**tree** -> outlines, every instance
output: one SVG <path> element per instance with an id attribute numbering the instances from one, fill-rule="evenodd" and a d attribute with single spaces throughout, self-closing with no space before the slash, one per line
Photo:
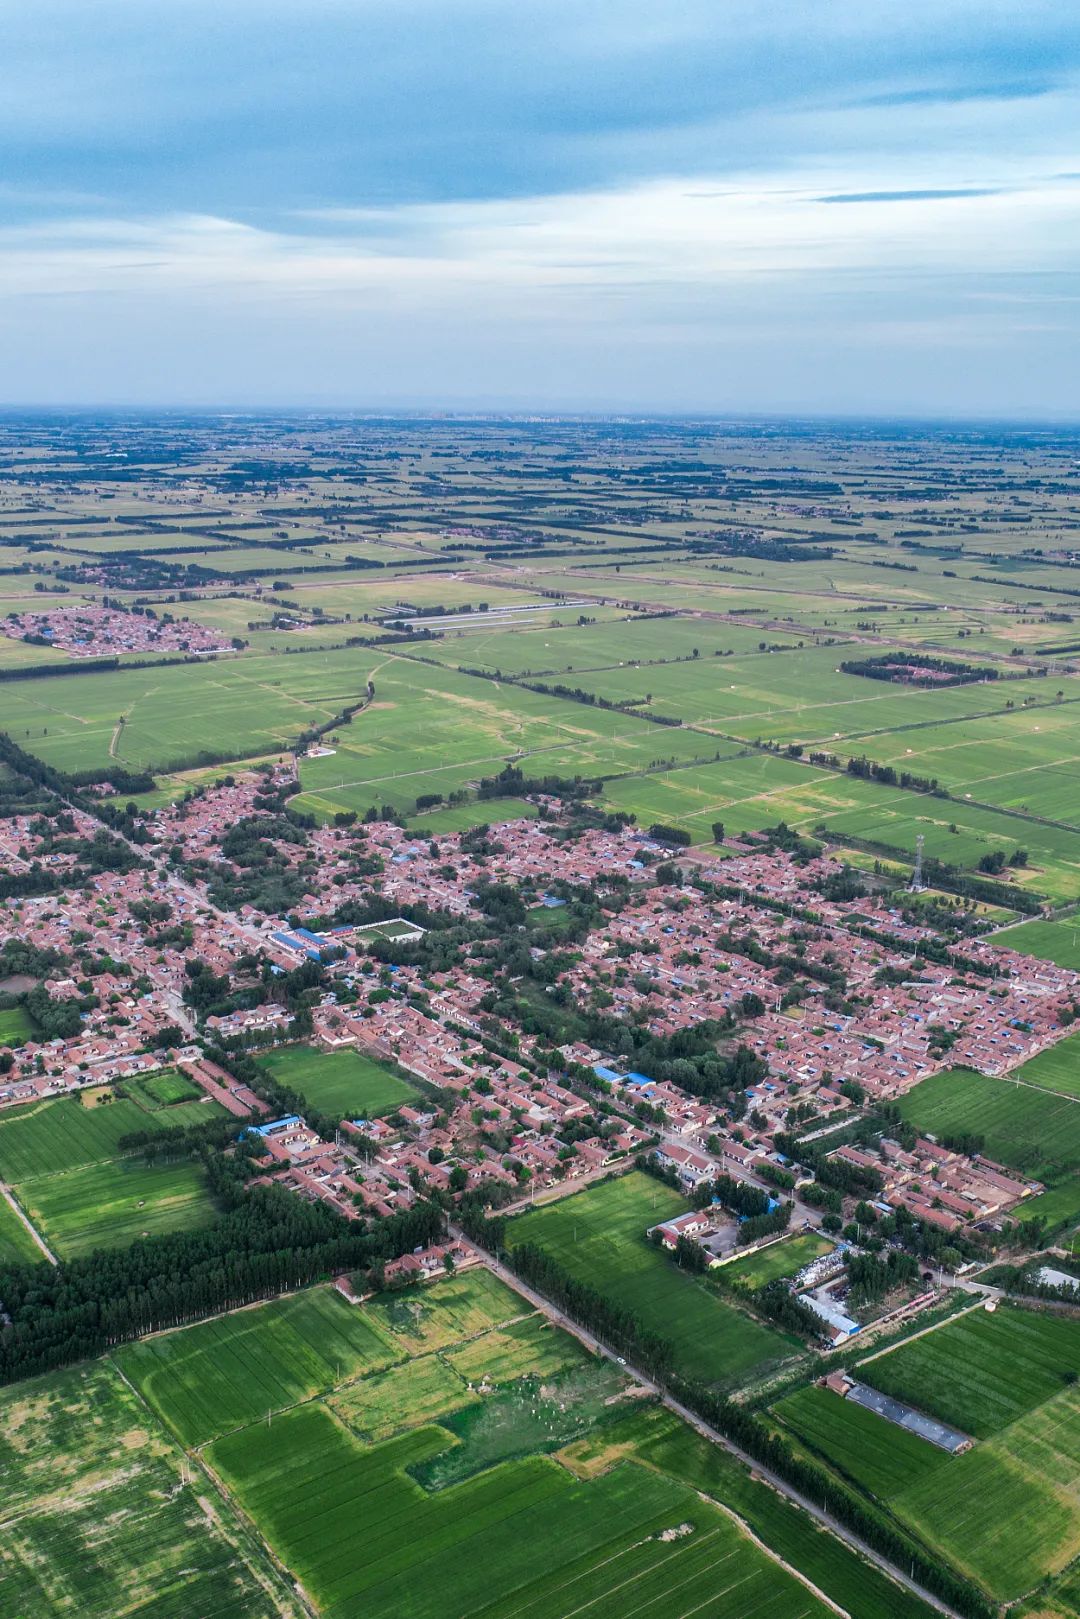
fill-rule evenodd
<path id="1" fill-rule="evenodd" d="M 712 833 L 714 841 L 718 845 L 724 843 L 725 831 L 725 825 L 723 821 L 715 821 L 712 825 Z"/>

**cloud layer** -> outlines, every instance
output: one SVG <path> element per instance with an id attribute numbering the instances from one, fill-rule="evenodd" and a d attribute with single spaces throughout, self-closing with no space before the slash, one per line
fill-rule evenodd
<path id="1" fill-rule="evenodd" d="M 459 0 L 159 0 L 98 0 L 94 7 L 42 0 L 10 24 L 0 71 L 0 327 L 7 401 L 475 406 L 1077 415 L 1080 317 L 1080 180 L 1075 172 L 1080 34 L 1066 7 L 944 1 L 906 5 L 698 3 Z"/>

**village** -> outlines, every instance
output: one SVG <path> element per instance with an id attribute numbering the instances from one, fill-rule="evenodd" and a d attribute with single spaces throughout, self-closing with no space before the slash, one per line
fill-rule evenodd
<path id="1" fill-rule="evenodd" d="M 967 1154 L 922 1136 L 904 1146 L 886 1135 L 870 1150 L 850 1140 L 845 1128 L 867 1106 L 893 1101 L 931 1074 L 960 1063 L 990 1075 L 1010 1071 L 1061 1037 L 1080 994 L 1079 975 L 978 940 L 965 942 L 968 971 L 920 952 L 935 938 L 872 895 L 830 902 L 819 891 L 838 866 L 827 854 L 800 863 L 769 847 L 685 865 L 675 883 L 654 880 L 669 851 L 629 826 L 562 837 L 555 803 L 542 806 L 549 819 L 497 822 L 481 837 L 424 838 L 391 822 L 309 828 L 295 841 L 272 840 L 273 858 L 304 875 L 306 890 L 285 917 L 248 902 L 228 910 L 209 897 L 215 874 L 230 867 L 222 846 L 234 828 L 259 823 L 259 802 L 292 786 L 288 767 L 229 780 L 141 818 L 137 863 L 95 876 L 92 894 L 78 889 L 8 899 L 0 912 L 2 936 L 66 966 L 42 978 L 50 1007 L 78 1006 L 76 1031 L 17 1043 L 0 1060 L 0 1108 L 119 1084 L 166 1068 L 180 1072 L 261 1143 L 268 1175 L 301 1197 L 323 1201 L 348 1220 L 399 1213 L 430 1189 L 450 1198 L 479 1191 L 511 1206 L 625 1169 L 647 1155 L 693 1198 L 723 1175 L 772 1191 L 788 1160 L 782 1146 L 797 1127 L 839 1164 L 873 1182 L 878 1213 L 902 1209 L 945 1234 L 999 1221 L 1042 1188 L 977 1152 Z M 449 970 L 412 964 L 409 947 L 425 938 L 424 916 L 476 922 L 493 885 L 520 895 L 536 910 L 587 895 L 600 902 L 599 921 L 572 949 L 532 944 L 534 962 L 553 952 L 571 1005 L 601 1007 L 661 1041 L 707 1025 L 754 1059 L 754 1076 L 739 1103 L 633 1070 L 615 1051 L 575 1038 L 558 1044 L 494 1015 L 491 971 L 481 946 L 466 944 Z M 358 1051 L 413 1082 L 417 1098 L 386 1117 L 342 1118 L 322 1134 L 299 1113 L 275 1119 L 266 1101 L 211 1054 L 269 1052 L 299 1041 L 324 1052 Z M 77 856 L 54 851 L 43 823 L 18 815 L 3 822 L 1 853 L 10 872 L 69 871 Z M 715 1203 L 658 1232 L 667 1247 L 689 1238 L 716 1266 L 738 1251 L 737 1224 Z M 858 1325 L 820 1288 L 811 1296 L 829 1334 L 843 1336 Z M 237 1003 L 208 1012 L 191 993 L 193 964 Z M 277 992 L 305 964 L 315 979 L 298 1004 Z M 820 1230 L 823 1212 L 802 1202 L 798 1184 L 790 1194 L 798 1221 Z M 70 831 L 84 841 L 98 830 L 93 814 L 73 811 Z M 374 906 L 380 921 L 330 922 L 350 906 Z"/>

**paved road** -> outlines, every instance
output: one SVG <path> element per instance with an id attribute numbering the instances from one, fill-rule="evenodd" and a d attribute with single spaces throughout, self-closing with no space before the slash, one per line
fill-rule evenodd
<path id="1" fill-rule="evenodd" d="M 821 1507 L 803 1495 L 784 1479 L 759 1463 L 701 1418 L 667 1393 L 653 1380 L 615 1355 L 589 1332 L 557 1309 L 492 1255 L 469 1241 L 459 1229 L 451 1225 L 451 1233 L 476 1255 L 489 1270 L 558 1326 L 572 1335 L 589 1350 L 624 1368 L 640 1384 L 708 1441 L 722 1447 L 783 1496 L 798 1506 L 861 1556 L 935 1610 L 951 1619 L 961 1619 L 957 1612 L 897 1568 Z"/>

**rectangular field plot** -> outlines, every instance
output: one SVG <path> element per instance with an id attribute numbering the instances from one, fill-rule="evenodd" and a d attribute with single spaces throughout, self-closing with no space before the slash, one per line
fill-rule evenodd
<path id="1" fill-rule="evenodd" d="M 118 1096 L 104 1102 L 73 1097 L 35 1102 L 5 1111 L 0 1120 L 0 1176 L 14 1184 L 36 1177 L 116 1157 L 121 1137 L 138 1131 L 184 1127 L 218 1116 L 222 1110 L 213 1102 L 181 1103 L 174 1107 L 147 1112 L 133 1101 Z"/>
<path id="2" fill-rule="evenodd" d="M 156 1619 L 184 1619 L 197 1614 L 222 1619 L 290 1619 L 298 1612 L 288 1592 L 204 1475 L 183 1484 L 178 1455 L 157 1429 L 148 1430 L 146 1413 L 134 1392 L 104 1362 L 22 1384 L 0 1396 L 0 1448 L 5 1486 L 0 1494 L 0 1611 L 17 1619 L 110 1619 L 152 1613 Z"/>
<path id="3" fill-rule="evenodd" d="M 865 1408 L 820 1387 L 812 1386 L 785 1398 L 774 1407 L 774 1412 L 789 1429 L 842 1473 L 885 1501 L 907 1486 L 923 1478 L 951 1459 L 947 1452 Z"/>
<path id="4" fill-rule="evenodd" d="M 29 1015 L 21 1005 L 0 1011 L 0 1046 L 8 1046 L 17 1048 L 33 1037 L 34 1025 Z"/>
<path id="5" fill-rule="evenodd" d="M 388 1367 L 402 1352 L 382 1330 L 371 1312 L 349 1304 L 331 1288 L 316 1288 L 252 1309 L 239 1311 L 202 1324 L 149 1338 L 121 1350 L 116 1358 L 122 1370 L 185 1446 L 193 1447 L 330 1388 L 349 1377 Z"/>
<path id="6" fill-rule="evenodd" d="M 1006 1601 L 1026 1593 L 1049 1574 L 1056 1574 L 1080 1552 L 1080 1395 L 1071 1387 L 1060 1392 L 985 1443 L 956 1458 L 893 1498 L 892 1511 L 997 1597 Z"/>
<path id="7" fill-rule="evenodd" d="M 1016 1073 L 1024 1083 L 1041 1087 L 1049 1091 L 1068 1096 L 1080 1097 L 1080 1035 L 1073 1035 L 1046 1049 L 1021 1067 Z"/>
<path id="8" fill-rule="evenodd" d="M 901 1115 L 919 1130 L 939 1136 L 970 1131 L 983 1136 L 987 1155 L 1042 1179 L 1056 1170 L 1066 1170 L 1080 1162 L 1080 1102 L 1012 1082 L 1007 1077 L 991 1078 L 966 1069 L 945 1070 L 921 1082 L 899 1101 Z"/>
<path id="9" fill-rule="evenodd" d="M 547 1250 L 574 1275 L 638 1315 L 646 1328 L 668 1338 L 675 1346 L 677 1364 L 686 1374 L 725 1385 L 798 1352 L 797 1341 L 749 1318 L 679 1268 L 645 1240 L 645 1229 L 685 1209 L 685 1199 L 668 1187 L 636 1171 L 515 1218 L 509 1225 L 510 1246 L 528 1242 Z"/>
<path id="10" fill-rule="evenodd" d="M 675 1614 L 739 1614 L 741 1619 L 818 1619 L 828 1610 L 749 1542 L 730 1520 L 682 1486 L 631 1464 L 618 1465 L 597 1481 L 577 1481 L 556 1463 L 535 1457 L 497 1466 L 462 1484 L 428 1495 L 406 1473 L 446 1447 L 448 1435 L 427 1427 L 375 1448 L 364 1447 L 322 1408 L 306 1405 L 266 1425 L 224 1438 L 213 1447 L 212 1462 L 313 1601 L 339 1619 L 562 1619 L 569 1613 L 600 1616 L 627 1612 L 659 1619 Z M 678 1540 L 660 1541 L 659 1533 L 688 1525 Z"/>
<path id="11" fill-rule="evenodd" d="M 202 1166 L 190 1160 L 148 1166 L 140 1157 L 130 1157 L 79 1167 L 23 1183 L 18 1192 L 33 1220 L 59 1257 L 77 1257 L 98 1248 L 124 1247 L 141 1237 L 194 1228 L 212 1220 L 215 1211 Z"/>
<path id="12" fill-rule="evenodd" d="M 1067 969 L 1080 970 L 1080 918 L 1063 920 L 1033 920 L 1002 931 L 993 935 L 993 942 L 1019 952 L 1052 962 Z"/>
<path id="13" fill-rule="evenodd" d="M 979 1309 L 858 1366 L 858 1379 L 980 1439 L 993 1435 L 1062 1390 L 1070 1376 L 1080 1375 L 1080 1323 L 1060 1316 L 1045 1315 L 1001 1305 L 993 1314 Z"/>
<path id="14" fill-rule="evenodd" d="M 485 1381 L 500 1384 L 525 1375 L 551 1376 L 579 1364 L 584 1352 L 574 1338 L 550 1325 L 542 1315 L 537 1314 L 492 1330 L 458 1348 L 447 1351 L 444 1358 L 460 1377 L 469 1383 Z"/>
<path id="15" fill-rule="evenodd" d="M 437 1420 L 478 1399 L 463 1380 L 440 1355 L 430 1353 L 353 1383 L 330 1398 L 328 1404 L 365 1442 L 379 1442 L 403 1430 Z"/>
<path id="16" fill-rule="evenodd" d="M 417 1101 L 417 1092 L 391 1066 L 354 1051 L 323 1052 L 311 1047 L 288 1047 L 260 1060 L 279 1082 L 299 1092 L 311 1107 L 332 1115 L 341 1114 L 354 1119 L 369 1118 L 392 1112 L 401 1104 Z"/>
<path id="17" fill-rule="evenodd" d="M 484 1268 L 475 1268 L 432 1285 L 382 1297 L 365 1307 L 365 1312 L 389 1339 L 400 1346 L 401 1354 L 413 1356 L 444 1348 L 530 1313 L 532 1309 L 523 1299 Z"/>

